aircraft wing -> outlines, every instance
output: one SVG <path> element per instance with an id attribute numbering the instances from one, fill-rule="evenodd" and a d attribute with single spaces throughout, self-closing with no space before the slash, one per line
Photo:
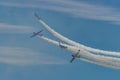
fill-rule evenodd
<path id="1" fill-rule="evenodd" d="M 74 57 L 70 60 L 71 64 L 75 59 L 75 57 Z"/>

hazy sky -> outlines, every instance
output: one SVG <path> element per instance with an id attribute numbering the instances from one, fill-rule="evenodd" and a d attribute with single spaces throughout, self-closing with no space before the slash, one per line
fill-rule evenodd
<path id="1" fill-rule="evenodd" d="M 46 36 L 55 40 L 60 41 L 60 40 L 54 37 L 44 28 L 38 22 L 33 15 L 35 11 L 42 19 L 44 21 L 55 30 L 65 36 L 75 41 L 90 47 L 106 50 L 115 51 L 120 51 L 120 35 L 119 37 L 120 31 L 120 1 L 110 0 L 54 0 L 0 0 L 0 66 L 0 79 L 3 80 L 74 80 L 111 80 L 119 80 L 120 78 L 119 73 L 120 75 L 120 71 L 107 68 L 84 62 L 77 60 L 75 60 L 72 64 L 70 63 L 69 62 L 71 58 L 71 52 L 65 50 L 51 44 L 36 37 L 31 39 L 30 37 L 34 31 L 38 31 L 42 29 L 44 30 L 43 33 Z"/>

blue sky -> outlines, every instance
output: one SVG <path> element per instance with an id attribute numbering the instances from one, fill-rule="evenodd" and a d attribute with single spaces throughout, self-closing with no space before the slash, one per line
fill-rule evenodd
<path id="1" fill-rule="evenodd" d="M 44 30 L 43 34 L 46 36 L 56 40 L 60 41 L 54 37 L 45 29 L 38 22 L 33 15 L 34 12 L 37 12 L 45 22 L 49 25 L 55 30 L 65 36 L 77 42 L 79 42 L 87 46 L 100 49 L 114 51 L 120 51 L 120 40 L 119 36 L 120 32 L 120 10 L 119 12 L 120 7 L 119 5 L 120 1 L 110 0 L 74 0 L 18 0 L 0 0 L 0 56 L 0 79 L 3 80 L 38 80 L 36 79 L 43 80 L 62 80 L 60 79 L 69 80 L 74 80 L 78 79 L 85 80 L 119 80 L 120 78 L 119 76 L 120 72 L 119 70 L 115 70 L 103 67 L 88 63 L 77 60 L 74 63 L 70 64 L 69 61 L 71 58 L 71 52 L 67 51 L 42 40 L 38 38 L 32 38 L 32 39 L 28 36 L 31 36 L 33 31 L 39 31 L 40 29 L 44 29 Z"/>

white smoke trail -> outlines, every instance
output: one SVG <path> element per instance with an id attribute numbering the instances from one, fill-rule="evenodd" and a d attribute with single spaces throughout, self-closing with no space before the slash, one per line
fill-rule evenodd
<path id="1" fill-rule="evenodd" d="M 106 51 L 98 49 L 93 49 L 95 48 L 88 47 L 79 43 L 73 41 L 63 36 L 57 32 L 55 31 L 51 28 L 43 21 L 40 19 L 37 20 L 50 32 L 56 37 L 62 40 L 63 41 L 65 41 L 67 43 L 75 46 L 83 49 L 89 51 L 97 53 L 100 53 L 105 55 L 118 56 L 120 57 L 120 52 L 116 52 Z"/>
<path id="2" fill-rule="evenodd" d="M 115 66 L 120 67 L 120 63 L 118 61 L 120 61 L 120 59 L 118 58 L 106 57 L 98 55 L 93 54 L 89 52 L 83 50 L 76 47 L 67 45 L 68 44 L 62 44 L 61 42 L 61 45 L 68 47 L 66 49 L 75 53 L 79 50 L 81 50 L 80 53 L 80 55 L 92 60 L 99 62 L 105 63 L 107 65 L 111 65 Z M 47 41 L 58 46 L 59 46 L 59 42 L 55 41 L 43 36 L 37 36 L 40 37 L 42 39 Z M 116 62 L 112 61 L 115 60 L 118 62 Z"/>
<path id="3" fill-rule="evenodd" d="M 120 67 L 109 65 L 108 65 L 104 63 L 92 61 L 82 58 L 79 58 L 80 60 L 86 62 L 98 65 L 110 68 L 115 69 L 120 69 Z"/>

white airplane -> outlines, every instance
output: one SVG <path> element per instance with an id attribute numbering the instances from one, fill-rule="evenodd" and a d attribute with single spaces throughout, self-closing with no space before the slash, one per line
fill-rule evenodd
<path id="1" fill-rule="evenodd" d="M 40 33 L 44 30 L 40 30 L 39 32 L 33 32 L 33 35 L 29 37 L 32 37 L 30 38 L 37 36 L 37 35 L 42 36 L 44 35 Z"/>
<path id="2" fill-rule="evenodd" d="M 66 49 L 68 47 L 63 45 L 62 45 L 60 41 L 59 43 L 59 47 L 62 48 Z"/>
<path id="3" fill-rule="evenodd" d="M 34 15 L 38 20 L 42 19 L 36 14 L 38 13 L 34 13 Z"/>
<path id="4" fill-rule="evenodd" d="M 80 58 L 80 53 L 79 55 L 80 51 L 79 49 L 78 52 L 75 54 L 71 56 L 74 57 L 70 60 L 71 64 L 76 58 Z"/>

